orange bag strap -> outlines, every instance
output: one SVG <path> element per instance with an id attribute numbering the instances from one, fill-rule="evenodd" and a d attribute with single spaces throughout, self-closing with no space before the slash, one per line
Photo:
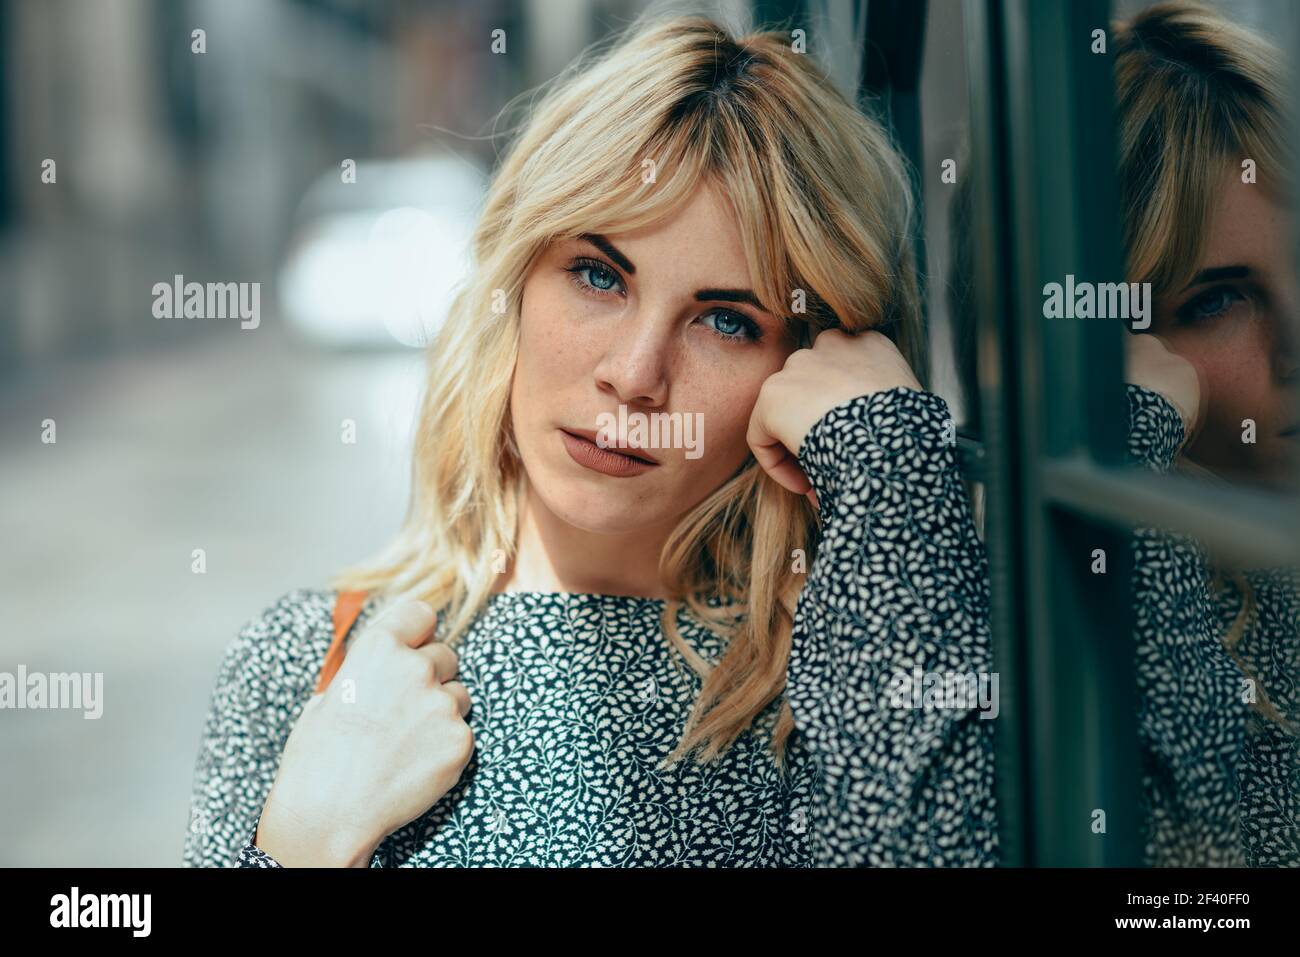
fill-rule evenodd
<path id="1" fill-rule="evenodd" d="M 340 591 L 337 596 L 333 611 L 334 637 L 325 657 L 314 693 L 319 694 L 324 692 L 341 665 L 344 657 L 344 644 L 346 636 L 357 619 L 367 599 L 368 591 Z"/>

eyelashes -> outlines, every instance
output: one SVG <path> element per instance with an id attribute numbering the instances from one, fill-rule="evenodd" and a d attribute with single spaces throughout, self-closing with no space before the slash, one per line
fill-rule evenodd
<path id="1" fill-rule="evenodd" d="M 1224 315 L 1238 303 L 1247 301 L 1247 296 L 1241 293 L 1234 285 L 1222 285 L 1210 289 L 1195 296 L 1176 311 L 1177 318 L 1184 324 L 1192 325 L 1214 320 Z"/>
<path id="2" fill-rule="evenodd" d="M 725 323 L 744 331 L 743 335 L 724 331 L 716 323 L 707 327 L 711 329 L 720 337 L 729 341 L 748 342 L 758 342 L 762 337 L 762 330 L 748 317 L 734 311 L 722 309 L 713 309 L 701 315 L 701 320 L 710 317 L 718 317 Z"/>
<path id="3" fill-rule="evenodd" d="M 622 286 L 622 282 L 617 273 L 609 266 L 597 260 L 585 258 L 575 259 L 565 270 L 572 275 L 575 285 L 586 291 L 602 293 L 610 291 L 615 284 Z M 604 280 L 593 281 L 582 277 L 583 273 L 608 277 L 608 285 L 603 284 Z"/>
<path id="4" fill-rule="evenodd" d="M 564 268 L 576 288 L 589 295 L 626 295 L 626 289 L 618 272 L 606 263 L 593 258 L 578 257 Z M 726 341 L 749 344 L 756 343 L 763 338 L 762 329 L 753 319 L 741 312 L 720 308 L 713 308 L 701 314 L 700 320 L 715 318 L 714 323 L 703 323 L 717 337 Z"/>

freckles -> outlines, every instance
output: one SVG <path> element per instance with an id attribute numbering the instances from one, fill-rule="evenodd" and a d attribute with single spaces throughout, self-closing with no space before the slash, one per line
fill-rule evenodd
<path id="1" fill-rule="evenodd" d="M 1241 328 L 1202 351 L 1198 359 L 1204 369 L 1226 385 L 1235 381 L 1239 388 L 1248 390 L 1267 383 L 1271 364 L 1267 345 L 1256 322 L 1248 328 Z"/>
<path id="2" fill-rule="evenodd" d="M 1230 429 L 1238 429 L 1243 418 L 1250 418 L 1263 422 L 1271 420 L 1273 403 L 1271 388 L 1272 379 L 1269 371 L 1267 358 L 1255 354 L 1253 350 L 1230 348 L 1219 352 L 1206 354 L 1198 364 L 1205 381 L 1204 385 L 1208 392 L 1209 417 L 1222 423 Z"/>
<path id="3" fill-rule="evenodd" d="M 718 457 L 730 459 L 748 450 L 746 439 L 750 417 L 762 382 L 756 384 L 735 375 L 716 375 L 710 378 L 701 377 L 701 387 L 683 399 L 678 407 L 683 412 L 703 412 L 706 457 L 718 462 Z"/>
<path id="4" fill-rule="evenodd" d="M 526 356 L 528 364 L 542 370 L 564 369 L 568 366 L 583 346 L 582 337 L 575 332 L 572 323 L 573 305 L 553 289 L 544 287 L 535 291 L 529 301 L 528 314 L 523 320 L 521 334 L 521 352 Z"/>

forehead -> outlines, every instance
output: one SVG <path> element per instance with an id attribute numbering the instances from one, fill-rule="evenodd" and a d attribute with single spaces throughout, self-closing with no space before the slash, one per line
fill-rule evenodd
<path id="1" fill-rule="evenodd" d="M 606 237 L 628 256 L 636 267 L 636 278 L 672 279 L 683 283 L 741 288 L 751 288 L 749 267 L 737 218 L 731 204 L 715 186 L 708 184 L 700 187 L 667 216 L 652 225 L 632 231 L 605 233 Z"/>
<path id="2" fill-rule="evenodd" d="M 1239 169 L 1229 166 L 1218 184 L 1203 248 L 1201 265 L 1238 263 L 1260 267 L 1290 263 L 1294 220 L 1293 213 L 1274 199 L 1262 184 L 1241 182 Z"/>

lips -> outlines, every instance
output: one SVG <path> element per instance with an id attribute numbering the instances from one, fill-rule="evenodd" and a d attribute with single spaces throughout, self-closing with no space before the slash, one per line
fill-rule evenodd
<path id="1" fill-rule="evenodd" d="M 657 459 L 652 456 L 643 449 L 626 444 L 600 446 L 597 432 L 583 429 L 560 429 L 571 435 L 585 439 L 606 451 L 616 452 L 627 457 L 650 464 L 659 464 Z"/>
<path id="2" fill-rule="evenodd" d="M 639 449 L 635 454 L 600 447 L 595 440 L 579 432 L 559 429 L 559 433 L 566 451 L 573 462 L 586 469 L 610 477 L 622 479 L 638 476 L 659 467 L 657 462 L 639 456 L 645 454 Z"/>

